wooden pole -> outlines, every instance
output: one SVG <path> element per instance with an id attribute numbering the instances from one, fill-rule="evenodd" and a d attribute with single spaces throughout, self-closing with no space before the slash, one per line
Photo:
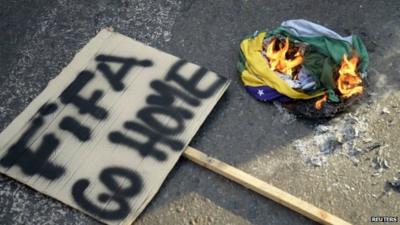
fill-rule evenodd
<path id="1" fill-rule="evenodd" d="M 189 146 L 184 152 L 183 156 L 192 161 L 217 173 L 262 195 L 303 215 L 304 216 L 322 224 L 337 225 L 349 225 L 351 224 L 315 206 L 292 195 L 278 188 L 259 179 L 236 168 L 216 159 L 209 156 Z"/>

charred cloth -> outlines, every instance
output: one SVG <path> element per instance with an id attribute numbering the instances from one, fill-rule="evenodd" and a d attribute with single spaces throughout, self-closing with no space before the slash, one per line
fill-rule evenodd
<path id="1" fill-rule="evenodd" d="M 285 107 L 298 115 L 309 118 L 325 118 L 332 117 L 353 105 L 364 94 L 366 73 L 369 61 L 367 51 L 361 39 L 355 35 L 344 37 L 325 27 L 305 20 L 290 20 L 284 22 L 278 27 L 270 31 L 256 32 L 252 35 L 243 39 L 240 45 L 240 59 L 237 66 L 242 80 L 247 91 L 259 101 L 278 101 Z"/>

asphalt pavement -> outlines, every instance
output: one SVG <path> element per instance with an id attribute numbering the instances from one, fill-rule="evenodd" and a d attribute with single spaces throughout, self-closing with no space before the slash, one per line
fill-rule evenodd
<path id="1" fill-rule="evenodd" d="M 377 62 L 391 63 L 400 55 L 398 50 L 394 51 L 390 46 L 399 46 L 400 20 L 400 3 L 395 0 L 390 1 L 342 0 L 338 1 L 252 0 L 201 1 L 189 0 L 168 0 L 164 1 L 128 0 L 71 1 L 63 0 L 3 0 L 0 5 L 0 102 L 0 130 L 4 129 L 45 87 L 72 59 L 75 54 L 102 28 L 111 27 L 116 31 L 152 46 L 210 69 L 231 80 L 231 85 L 190 144 L 219 159 L 265 179 L 274 177 L 271 165 L 284 164 L 285 159 L 270 161 L 264 155 L 279 154 L 283 147 L 296 140 L 310 135 L 314 125 L 312 121 L 297 120 L 289 124 L 287 117 L 271 104 L 257 102 L 246 93 L 235 69 L 240 41 L 243 37 L 257 30 L 271 29 L 288 19 L 306 19 L 328 27 L 343 35 L 356 34 L 363 39 L 371 56 L 371 66 L 387 74 L 387 82 L 399 87 L 400 81 L 399 71 L 390 70 Z M 182 158 L 172 171 L 154 199 L 138 219 L 137 224 L 155 225 L 204 224 L 231 224 L 282 225 L 315 224 L 304 217 L 280 205 L 262 197 Z M 0 224 L 8 225 L 21 224 L 100 224 L 79 212 L 16 182 L 4 176 L 0 176 Z M 289 191 L 299 189 L 290 185 L 290 180 L 299 180 L 296 174 L 285 173 L 285 184 L 278 187 Z M 352 221 L 352 213 L 341 212 L 338 206 L 329 209 L 334 215 L 337 209 L 340 216 Z M 393 53 L 386 62 L 378 58 L 384 56 L 383 49 Z M 307 194 L 308 189 L 302 189 L 301 193 Z M 301 170 L 292 167 L 290 171 Z"/>

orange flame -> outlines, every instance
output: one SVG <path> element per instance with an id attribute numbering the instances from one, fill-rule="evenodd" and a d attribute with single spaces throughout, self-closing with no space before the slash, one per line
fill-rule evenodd
<path id="1" fill-rule="evenodd" d="M 286 38 L 284 43 L 279 43 L 278 48 L 279 46 L 278 50 L 274 50 L 276 42 L 276 38 L 273 38 L 269 43 L 267 47 L 266 54 L 269 60 L 271 70 L 275 70 L 289 75 L 292 75 L 293 71 L 293 68 L 299 65 L 303 62 L 303 57 L 300 53 L 300 49 L 294 54 L 294 58 L 292 59 L 287 59 L 287 53 L 289 50 L 289 40 L 290 39 Z"/>
<path id="2" fill-rule="evenodd" d="M 327 100 L 327 96 L 326 93 L 323 97 L 315 102 L 315 108 L 319 110 L 321 109 Z"/>
<path id="3" fill-rule="evenodd" d="M 340 93 L 343 98 L 349 98 L 353 95 L 357 94 L 361 94 L 363 91 L 362 80 L 358 74 L 357 75 L 356 70 L 359 59 L 356 55 L 353 55 L 349 61 L 346 54 L 344 54 L 339 72 L 339 76 L 337 80 L 337 86 Z"/>

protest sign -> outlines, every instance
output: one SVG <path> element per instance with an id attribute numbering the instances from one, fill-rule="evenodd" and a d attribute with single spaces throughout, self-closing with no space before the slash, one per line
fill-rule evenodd
<path id="1" fill-rule="evenodd" d="M 151 200 L 176 162 L 229 84 L 226 79 L 208 70 L 148 46 L 117 33 L 107 30 L 103 30 L 75 56 L 73 60 L 45 89 L 0 135 L 0 172 L 9 176 L 29 186 L 38 191 L 61 201 L 107 224 L 131 224 Z"/>

